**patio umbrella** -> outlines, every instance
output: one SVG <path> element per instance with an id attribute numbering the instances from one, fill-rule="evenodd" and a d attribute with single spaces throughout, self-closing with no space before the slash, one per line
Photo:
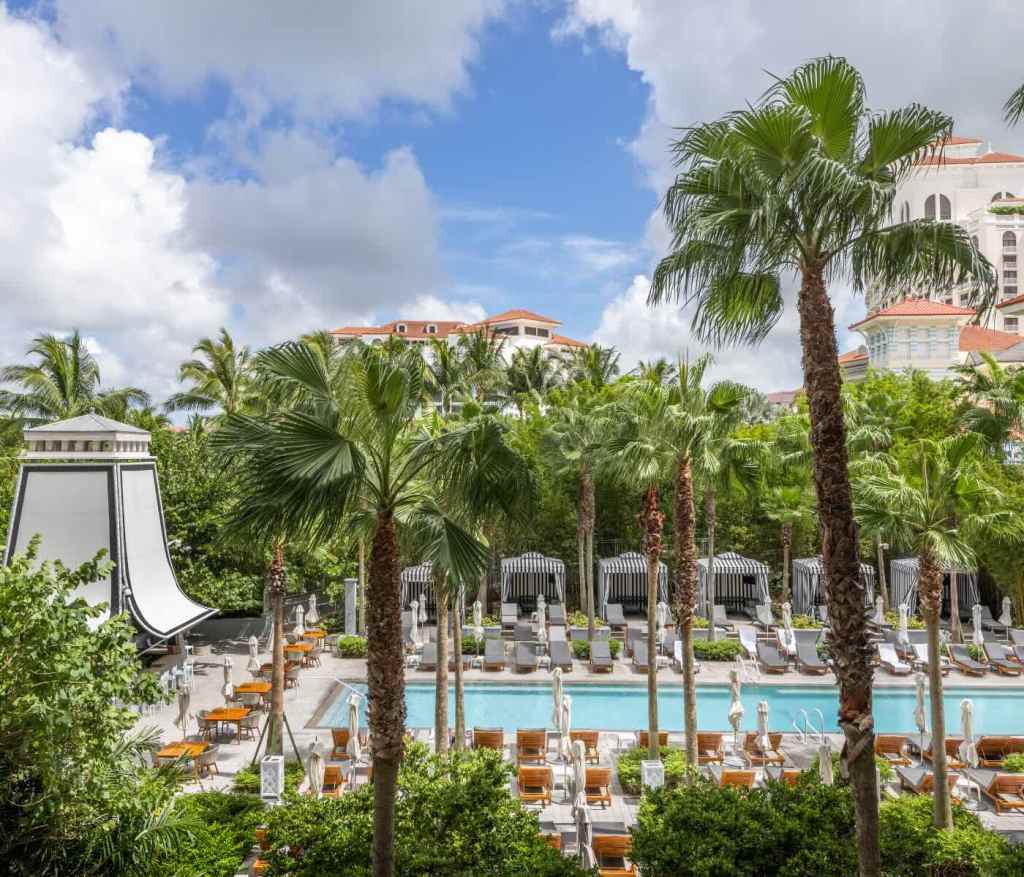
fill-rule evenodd
<path id="1" fill-rule="evenodd" d="M 427 602 L 425 593 L 421 593 L 419 603 L 419 621 L 424 625 L 427 621 Z"/>
<path id="2" fill-rule="evenodd" d="M 909 632 L 908 628 L 909 618 L 908 604 L 904 603 L 899 606 L 899 613 L 898 632 L 897 637 L 899 645 L 904 648 L 909 647 Z"/>
<path id="3" fill-rule="evenodd" d="M 538 598 L 536 616 L 536 620 L 538 628 L 538 637 L 543 643 L 546 639 L 545 635 L 546 631 L 546 607 L 541 594 Z"/>
<path id="4" fill-rule="evenodd" d="M 223 665 L 224 683 L 222 687 L 222 694 L 226 703 L 230 702 L 234 694 L 234 689 L 232 677 L 232 670 L 233 664 L 230 655 L 225 655 L 223 661 Z"/>
<path id="5" fill-rule="evenodd" d="M 562 670 L 557 667 L 551 673 L 552 685 L 553 708 L 552 717 L 552 724 L 555 729 L 558 729 L 561 715 L 563 694 L 562 675 Z"/>
<path id="6" fill-rule="evenodd" d="M 781 608 L 785 642 L 784 645 L 788 653 L 792 655 L 796 653 L 795 637 L 792 620 L 792 610 L 790 602 L 784 602 Z"/>
<path id="7" fill-rule="evenodd" d="M 885 620 L 884 617 L 884 604 L 883 599 L 880 594 L 875 600 L 875 610 L 873 620 L 874 623 L 879 626 L 884 625 Z"/>
<path id="8" fill-rule="evenodd" d="M 309 607 L 306 619 L 310 625 L 316 625 L 320 619 L 317 604 L 317 596 L 314 592 L 309 595 Z"/>
<path id="9" fill-rule="evenodd" d="M 982 608 L 980 604 L 975 604 L 972 608 L 973 634 L 973 643 L 980 648 L 984 645 L 984 634 L 982 626 Z"/>
<path id="10" fill-rule="evenodd" d="M 359 714 L 360 696 L 354 693 L 349 695 L 348 725 L 349 737 L 347 745 L 347 751 L 354 763 L 358 761 L 361 755 L 361 748 L 359 740 Z"/>
<path id="11" fill-rule="evenodd" d="M 308 784 L 314 795 L 318 798 L 322 797 L 322 793 L 324 773 L 324 761 L 319 749 L 318 738 L 314 738 L 309 748 L 309 754 L 306 767 Z"/>
<path id="12" fill-rule="evenodd" d="M 482 603 L 478 600 L 474 602 L 472 610 L 473 634 L 474 638 L 478 644 L 484 637 Z"/>
<path id="13" fill-rule="evenodd" d="M 1012 600 L 1008 597 L 1004 597 L 1002 600 L 1002 611 L 998 619 L 999 623 L 1007 627 L 1012 626 Z"/>
<path id="14" fill-rule="evenodd" d="M 247 666 L 247 670 L 254 675 L 258 675 L 261 669 L 261 665 L 258 657 L 259 653 L 259 643 L 256 635 L 251 635 L 248 640 L 249 654 L 249 660 Z"/>
<path id="15" fill-rule="evenodd" d="M 596 858 L 591 846 L 593 838 L 590 810 L 586 800 L 585 792 L 581 790 L 577 793 L 573 810 L 576 831 L 578 855 L 580 856 L 581 865 L 585 868 L 592 868 L 596 866 Z"/>
<path id="16" fill-rule="evenodd" d="M 738 670 L 730 670 L 730 683 L 731 701 L 728 714 L 728 720 L 734 731 L 734 750 L 738 753 L 741 749 L 740 737 L 742 721 L 745 711 L 741 698 L 741 685 Z"/>
<path id="17" fill-rule="evenodd" d="M 304 623 L 305 613 L 303 606 L 301 604 L 296 607 L 295 614 L 295 624 L 294 633 L 300 638 L 305 634 L 305 627 Z"/>
<path id="18" fill-rule="evenodd" d="M 834 781 L 833 765 L 832 760 L 831 747 L 828 739 L 823 737 L 823 740 L 819 747 L 819 774 L 822 784 L 827 785 L 832 785 Z"/>
<path id="19" fill-rule="evenodd" d="M 184 736 L 188 736 L 188 728 L 190 724 L 191 716 L 189 711 L 190 707 L 191 693 L 189 687 L 178 687 L 177 695 L 178 715 L 173 723 L 180 729 Z"/>
<path id="20" fill-rule="evenodd" d="M 769 736 L 768 725 L 769 705 L 767 700 L 762 700 L 758 703 L 757 710 L 757 746 L 763 752 L 769 752 L 771 748 L 771 744 Z"/>
<path id="21" fill-rule="evenodd" d="M 668 607 L 666 603 L 659 601 L 656 608 L 656 637 L 659 644 L 664 643 L 665 629 L 667 623 L 668 613 Z"/>
<path id="22" fill-rule="evenodd" d="M 582 741 L 577 740 L 572 745 L 571 750 L 573 777 L 573 787 L 574 797 L 584 793 L 584 804 L 585 802 L 586 768 L 585 763 L 585 747 Z"/>
<path id="23" fill-rule="evenodd" d="M 561 717 L 559 725 L 560 736 L 559 745 L 559 756 L 564 759 L 568 760 L 570 756 L 571 742 L 570 736 L 572 708 L 572 697 L 564 693 L 562 700 L 562 706 Z"/>
<path id="24" fill-rule="evenodd" d="M 973 702 L 969 699 L 963 699 L 961 703 L 961 716 L 962 734 L 965 740 L 960 744 L 959 753 L 961 760 L 973 768 L 978 768 L 979 758 L 973 733 Z"/>
<path id="25" fill-rule="evenodd" d="M 419 643 L 419 634 L 418 625 L 419 621 L 418 610 L 419 605 L 418 601 L 413 601 L 410 603 L 411 617 L 410 639 L 415 643 Z"/>
<path id="26" fill-rule="evenodd" d="M 925 690 L 926 680 L 923 673 L 917 672 L 915 675 L 916 699 L 916 704 L 914 712 L 914 721 L 920 735 L 920 747 L 923 751 L 923 738 L 927 731 L 927 715 L 925 709 Z"/>

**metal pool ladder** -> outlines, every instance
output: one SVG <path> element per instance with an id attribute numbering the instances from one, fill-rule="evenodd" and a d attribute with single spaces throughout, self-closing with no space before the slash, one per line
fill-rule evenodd
<path id="1" fill-rule="evenodd" d="M 801 743 L 812 742 L 825 743 L 827 738 L 824 729 L 824 718 L 820 709 L 812 708 L 811 712 L 817 715 L 819 723 L 817 727 L 806 709 L 801 708 L 797 716 L 791 724 L 798 735 Z"/>

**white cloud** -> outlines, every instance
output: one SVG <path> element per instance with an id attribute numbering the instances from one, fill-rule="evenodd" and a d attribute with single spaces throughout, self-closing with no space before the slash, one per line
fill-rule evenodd
<path id="1" fill-rule="evenodd" d="M 576 260 L 582 268 L 589 272 L 601 273 L 621 268 L 636 263 L 642 254 L 637 248 L 629 246 L 617 241 L 602 239 L 585 235 L 572 235 L 564 238 L 561 242 L 572 258 Z"/>
<path id="2" fill-rule="evenodd" d="M 400 308 L 399 316 L 408 319 L 435 319 L 439 321 L 461 321 L 469 323 L 474 323 L 483 320 L 487 315 L 485 308 L 480 303 L 473 301 L 465 301 L 445 300 L 432 295 L 419 295 L 414 301 Z"/>

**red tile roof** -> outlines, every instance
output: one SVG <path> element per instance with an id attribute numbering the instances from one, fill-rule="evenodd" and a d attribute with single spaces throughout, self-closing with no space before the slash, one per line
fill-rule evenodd
<path id="1" fill-rule="evenodd" d="M 974 144 L 982 143 L 982 139 L 967 137 L 962 137 L 954 135 L 942 141 L 943 145 L 952 146 Z"/>
<path id="2" fill-rule="evenodd" d="M 838 358 L 838 362 L 841 364 L 845 364 L 867 359 L 869 354 L 865 351 L 858 349 L 841 354 Z"/>
<path id="3" fill-rule="evenodd" d="M 345 326 L 332 330 L 332 334 L 355 335 L 372 335 L 397 334 L 402 337 L 423 338 L 437 337 L 441 338 L 445 337 L 462 326 L 460 321 L 406 320 L 395 320 L 377 327 L 363 327 Z M 406 331 L 402 333 L 397 332 L 398 323 L 406 326 Z M 436 332 L 428 333 L 426 329 L 428 325 L 436 326 Z"/>
<path id="4" fill-rule="evenodd" d="M 572 347 L 585 348 L 589 346 L 586 342 L 581 341 L 564 336 L 553 334 L 550 339 L 552 343 Z"/>
<path id="5" fill-rule="evenodd" d="M 549 318 L 528 310 L 522 309 L 511 309 L 487 318 L 482 322 L 486 324 L 522 319 L 540 322 L 548 323 L 552 325 L 560 325 L 560 321 Z"/>
<path id="6" fill-rule="evenodd" d="M 787 405 L 792 404 L 795 399 L 803 390 L 801 387 L 794 390 L 779 391 L 768 393 L 765 397 L 768 403 L 773 404 Z"/>
<path id="7" fill-rule="evenodd" d="M 964 352 L 985 351 L 1002 351 L 1019 343 L 1023 340 L 1019 335 L 985 328 L 980 326 L 965 326 L 961 332 L 959 342 L 959 350 Z"/>
<path id="8" fill-rule="evenodd" d="M 905 299 L 868 316 L 862 320 L 848 327 L 852 329 L 874 319 L 881 317 L 947 316 L 970 316 L 974 314 L 974 309 L 964 308 L 926 299 Z"/>
<path id="9" fill-rule="evenodd" d="M 1008 300 L 1000 302 L 996 305 L 997 308 L 1001 308 L 1007 306 L 1017 304 L 1024 302 L 1024 295 L 1020 295 Z"/>
<path id="10" fill-rule="evenodd" d="M 915 162 L 916 165 L 964 165 L 1006 163 L 1024 163 L 1024 156 L 1001 152 L 991 152 L 978 156 L 956 157 L 933 155 Z"/>

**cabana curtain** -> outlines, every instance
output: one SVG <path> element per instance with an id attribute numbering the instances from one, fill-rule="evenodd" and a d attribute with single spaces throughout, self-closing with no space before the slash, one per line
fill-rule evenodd
<path id="1" fill-rule="evenodd" d="M 809 558 L 794 559 L 792 563 L 793 569 L 792 589 L 793 609 L 796 614 L 813 614 L 814 606 L 825 603 L 825 570 L 821 555 Z M 870 564 L 861 563 L 861 571 L 865 586 L 865 604 L 872 605 L 874 598 L 876 571 Z"/>
<path id="2" fill-rule="evenodd" d="M 433 614 L 436 608 L 436 602 L 433 585 L 432 572 L 432 565 L 429 560 L 418 565 L 405 568 L 400 574 L 402 601 L 402 609 L 408 609 L 412 601 L 419 601 L 421 593 L 426 596 L 427 612 Z"/>
<path id="3" fill-rule="evenodd" d="M 561 560 L 545 556 L 538 552 L 528 552 L 516 557 L 505 558 L 501 559 L 501 598 L 503 602 L 532 602 L 538 594 L 543 594 L 548 601 L 564 602 L 565 578 L 565 565 Z"/>
<path id="4" fill-rule="evenodd" d="M 742 610 L 750 603 L 770 603 L 768 584 L 769 567 L 765 564 L 732 552 L 715 555 L 715 568 L 714 599 L 716 603 L 725 605 L 733 610 Z M 699 595 L 698 611 L 702 614 L 707 613 L 707 585 L 709 560 L 701 557 L 698 561 Z"/>
<path id="5" fill-rule="evenodd" d="M 920 570 L 918 558 L 902 558 L 891 561 L 891 598 L 894 608 L 906 603 L 911 613 L 917 612 Z M 961 618 L 969 618 L 973 605 L 980 602 L 976 569 L 945 569 L 944 574 L 941 612 L 948 612 L 950 601 L 950 581 L 955 578 L 957 585 Z"/>
<path id="6" fill-rule="evenodd" d="M 598 559 L 597 591 L 598 609 L 603 618 L 608 603 L 620 603 L 642 609 L 646 609 L 647 579 L 647 560 L 642 554 L 635 552 L 626 552 L 615 557 Z M 659 566 L 659 600 L 668 603 L 668 572 L 666 564 L 662 562 Z"/>

